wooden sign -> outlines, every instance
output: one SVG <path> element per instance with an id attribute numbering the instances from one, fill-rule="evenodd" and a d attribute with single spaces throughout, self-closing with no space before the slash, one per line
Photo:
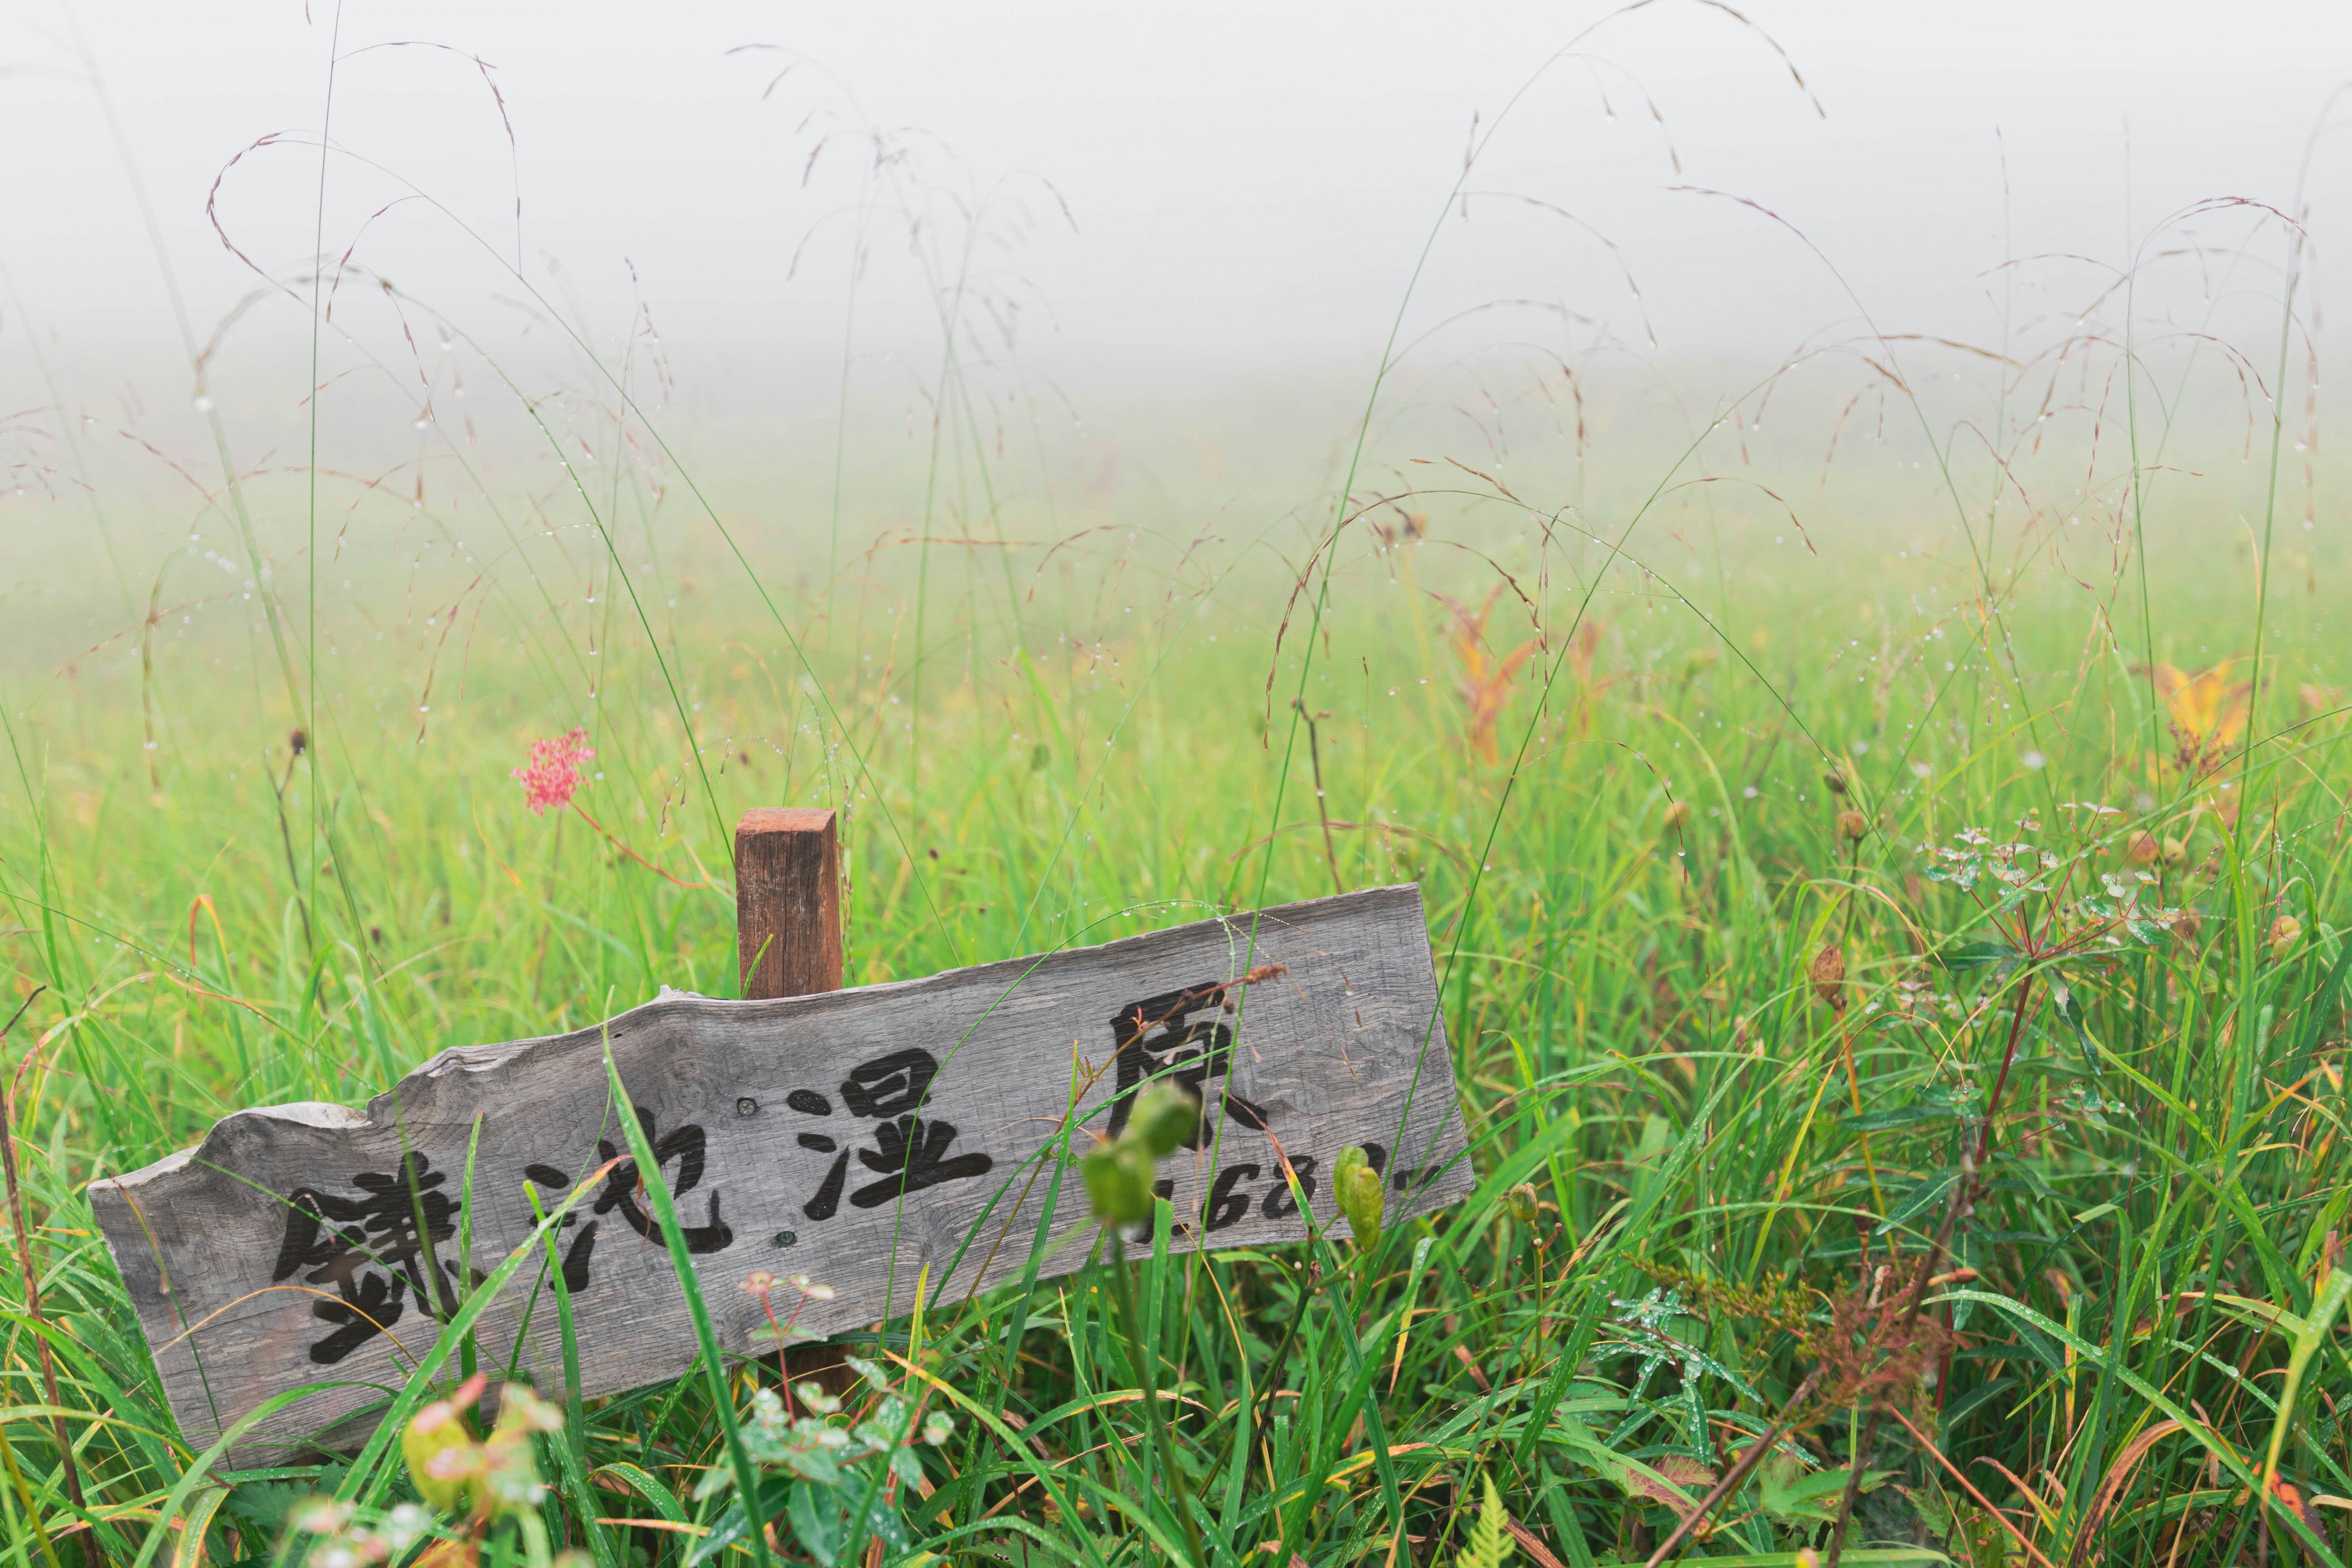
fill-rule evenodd
<path id="1" fill-rule="evenodd" d="M 604 1394 L 682 1375 L 697 1345 L 670 1258 L 618 1126 L 603 1062 L 607 1042 L 666 1182 L 724 1349 L 755 1354 L 767 1310 L 740 1287 L 755 1271 L 806 1276 L 836 1292 L 802 1312 L 803 1327 L 836 1332 L 911 1311 L 919 1276 L 936 1302 L 1021 1278 L 1058 1161 L 1118 1131 L 1139 1086 L 1166 1076 L 1195 1089 L 1205 1103 L 1198 1141 L 1160 1166 L 1179 1248 L 1297 1242 L 1305 1231 L 1276 1151 L 1286 1154 L 1319 1221 L 1346 1235 L 1323 1177 L 1343 1146 L 1361 1144 L 1384 1171 L 1391 1221 L 1465 1197 L 1473 1182 L 1418 888 L 1405 885 L 1210 921 L 1108 944 L 949 972 L 920 980 L 776 1000 L 724 1001 L 676 993 L 574 1034 L 444 1051 L 361 1111 L 316 1102 L 245 1110 L 219 1121 L 199 1146 L 89 1189 L 184 1433 L 199 1448 L 268 1396 L 310 1382 L 340 1383 L 257 1426 L 235 1454 L 245 1464 L 346 1444 L 432 1343 L 467 1288 L 530 1235 L 533 1193 L 549 1208 L 609 1161 L 622 1160 L 561 1222 L 556 1252 L 573 1305 L 583 1394 Z M 476 1325 L 482 1365 L 559 1388 L 562 1362 L 548 1263 L 528 1262 Z M 1039 1273 L 1066 1274 L 1100 1251 L 1076 1170 L 1065 1173 Z"/>

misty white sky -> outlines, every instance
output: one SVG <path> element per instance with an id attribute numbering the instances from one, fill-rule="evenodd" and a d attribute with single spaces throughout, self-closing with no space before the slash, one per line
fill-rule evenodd
<path id="1" fill-rule="evenodd" d="M 1539 64 L 1607 8 L 1558 4 L 1230 3 L 1139 8 L 1058 0 L 820 5 L 352 0 L 341 9 L 333 140 L 435 195 L 513 259 L 518 174 L 524 267 L 542 285 L 552 257 L 593 317 L 618 327 L 631 266 L 681 363 L 767 378 L 778 395 L 826 395 L 839 368 L 846 258 L 866 165 L 850 139 L 833 142 L 805 186 L 803 168 L 825 130 L 863 121 L 903 134 L 931 192 L 935 243 L 956 227 L 947 192 L 998 191 L 998 227 L 1025 213 L 1019 238 L 977 253 L 984 288 L 1024 304 L 1023 355 L 1134 386 L 1164 374 L 1368 361 L 1462 159 L 1475 112 L 1486 126 Z M 1755 1 L 1744 9 L 1801 67 L 1823 118 L 1759 34 L 1702 5 L 1666 0 L 1603 25 L 1518 103 L 1478 171 L 1482 199 L 1440 239 L 1418 320 L 1502 295 L 1546 300 L 1676 355 L 1774 352 L 1850 312 L 1820 263 L 1748 208 L 1671 188 L 1700 185 L 1755 199 L 1804 229 L 1891 330 L 1984 331 L 1988 272 L 2007 255 L 2067 252 L 2117 264 L 2160 215 L 2212 195 L 2289 203 L 2301 153 L 2331 88 L 2352 76 L 2352 6 L 2311 0 Z M 205 203 L 225 163 L 273 131 L 313 139 L 322 113 L 335 0 L 72 0 L 185 286 L 199 338 L 257 281 L 213 237 Z M 121 374 L 177 344 L 123 170 L 57 0 L 16 0 L 0 26 L 0 263 L 70 374 Z M 495 270 L 440 217 L 354 160 L 327 169 L 325 251 L 346 249 L 487 331 L 515 319 Z M 319 157 L 308 144 L 249 153 L 221 185 L 220 214 L 257 263 L 291 275 L 312 251 Z M 919 333 L 927 309 L 898 226 L 877 217 L 860 330 L 866 342 Z M 2352 148 L 2324 142 L 2313 188 L 2324 300 Z M 481 79 L 462 55 L 376 46 L 398 39 L 441 43 L 492 62 L 515 129 L 515 164 Z M 2036 310 L 2073 310 L 2098 269 L 2060 262 Z M 299 311 L 277 307 L 238 331 L 299 340 Z M 1623 269 L 1596 240 L 1518 195 L 1570 211 L 1617 246 Z M 2237 245 L 2248 224 L 2228 214 L 2200 231 Z M 761 101 L 778 68 L 806 61 Z"/>

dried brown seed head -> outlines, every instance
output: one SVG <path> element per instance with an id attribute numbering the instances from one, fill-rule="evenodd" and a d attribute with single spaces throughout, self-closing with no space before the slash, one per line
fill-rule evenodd
<path id="1" fill-rule="evenodd" d="M 1842 1012 L 1844 1005 L 1843 986 L 1846 971 L 1842 949 L 1834 942 L 1824 946 L 1812 961 L 1809 972 L 1809 979 L 1819 999 Z"/>

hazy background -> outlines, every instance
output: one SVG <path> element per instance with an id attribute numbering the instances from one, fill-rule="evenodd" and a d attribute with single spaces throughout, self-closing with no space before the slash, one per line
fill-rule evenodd
<path id="1" fill-rule="evenodd" d="M 7 147 L 0 245 L 32 321 L 70 345 L 80 375 L 151 351 L 172 331 L 121 163 L 73 41 L 79 26 L 114 101 L 194 315 L 205 329 L 254 281 L 209 231 L 204 205 L 222 166 L 269 132 L 317 133 L 339 16 L 334 140 L 441 200 L 512 257 L 518 182 L 526 268 L 557 258 L 592 308 L 625 308 L 632 262 L 678 358 L 783 397 L 831 395 L 841 335 L 844 249 L 866 158 L 842 142 L 803 180 L 817 136 L 856 121 L 910 135 L 940 181 L 1019 198 L 1034 221 L 1025 245 L 991 258 L 1034 289 L 1026 352 L 1057 373 L 1113 384 L 1370 358 L 1471 132 L 1605 7 L 1559 5 L 1207 4 L 1169 10 L 1066 4 L 662 6 L 588 3 L 219 5 L 22 0 L 0 16 L 0 144 Z M 2352 9 L 2323 3 L 1756 4 L 1750 30 L 1704 6 L 1666 1 L 1601 26 L 1521 100 L 1476 184 L 1563 205 L 1620 247 L 1670 353 L 1780 353 L 1842 307 L 1820 264 L 1746 212 L 1671 188 L 1704 185 L 1754 198 L 1803 228 L 1877 313 L 1924 331 L 1983 329 L 1987 269 L 2012 256 L 2073 251 L 2115 266 L 2163 214 L 2218 195 L 2285 204 L 2326 93 L 2352 72 Z M 1439 265 L 1446 287 L 1536 289 L 1624 330 L 1633 312 L 1605 253 L 1554 225 L 1500 255 L 1475 232 L 1517 220 L 1477 206 Z M 312 150 L 255 153 L 222 184 L 221 216 L 257 262 L 287 272 L 311 254 L 320 171 Z M 376 219 L 364 245 L 384 271 L 425 284 L 451 247 L 445 219 L 401 209 Z M 389 178 L 345 163 L 328 171 L 326 249 L 339 253 L 395 189 Z M 882 332 L 922 325 L 928 306 L 882 278 L 863 324 Z M 490 62 L 514 122 L 514 162 L 484 83 L 465 55 L 371 47 L 428 40 Z M 2348 165 L 2339 144 L 2318 163 L 2322 234 Z M 1817 113 L 1757 28 L 1788 50 L 1826 113 Z"/>
<path id="2" fill-rule="evenodd" d="M 1 450 L 15 479 L 0 587 L 53 597 L 92 537 L 81 474 L 110 500 L 128 600 L 207 507 L 220 469 L 130 172 L 137 171 L 237 463 L 264 486 L 308 450 L 311 258 L 341 268 L 320 361 L 318 462 L 362 489 L 435 499 L 421 476 L 462 447 L 479 484 L 553 472 L 545 437 L 515 412 L 525 398 L 594 460 L 597 377 L 558 319 L 629 384 L 730 516 L 800 540 L 839 491 L 857 538 L 950 510 L 1059 531 L 1096 515 L 1207 508 L 1257 526 L 1325 490 L 1425 243 L 1436 237 L 1403 320 L 1410 358 L 1374 443 L 1387 464 L 1446 456 L 1525 474 L 1530 419 L 1555 447 L 1546 484 L 1583 484 L 1583 453 L 1615 443 L 1636 495 L 1670 449 L 1789 355 L 1870 331 L 1913 335 L 1904 373 L 1930 397 L 1951 382 L 1955 417 L 2000 420 L 1985 360 L 1917 346 L 1942 336 L 2050 364 L 2076 328 L 2230 344 L 2170 389 L 2217 452 L 2242 458 L 2277 350 L 2285 226 L 2226 196 L 2287 208 L 2335 86 L 2352 75 L 2352 10 L 2330 4 L 1758 4 L 1744 12 L 1669 0 L 1631 11 L 1554 5 L 835 5 L 383 3 L 199 5 L 25 0 L 0 14 Z M 2318 352 L 2341 284 L 2347 145 L 2315 142 L 2299 363 Z M 1786 429 L 1789 462 L 1820 468 L 1836 412 L 1857 386 L 1852 353 L 1835 374 L 1785 388 L 1790 421 L 1743 437 L 1742 463 Z M 956 310 L 966 453 L 929 468 L 945 305 Z M 2113 429 L 2114 365 L 2077 358 L 2087 428 Z M 262 503 L 261 538 L 307 501 L 296 488 Z M 1475 135 L 1482 149 L 1469 199 L 1446 203 Z M 514 381 L 486 414 L 487 354 Z M 331 61 L 335 156 L 320 167 Z M 1588 401 L 1541 377 L 1573 362 Z M 1889 439 L 1882 402 L 1846 419 Z M 79 451 L 54 428 L 61 408 L 79 416 Z M 362 515 L 339 491 L 324 527 Z"/>

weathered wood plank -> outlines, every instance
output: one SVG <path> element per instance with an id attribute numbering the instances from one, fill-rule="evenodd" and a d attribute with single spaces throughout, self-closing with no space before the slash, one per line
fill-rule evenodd
<path id="1" fill-rule="evenodd" d="M 1313 1188 L 1311 1207 L 1341 1228 L 1321 1173 L 1349 1142 L 1378 1150 L 1391 1180 L 1391 1215 L 1426 1212 L 1470 1191 L 1465 1142 L 1417 887 L 1351 894 L 909 982 L 772 1001 L 719 1001 L 672 993 L 591 1030 L 444 1052 L 362 1110 L 310 1102 L 239 1112 L 217 1123 L 200 1146 L 89 1190 L 184 1433 L 199 1447 L 269 1394 L 315 1380 L 345 1384 L 300 1402 L 237 1454 L 241 1462 L 296 1451 L 312 1433 L 341 1441 L 434 1340 L 461 1277 L 455 1242 L 467 1135 L 481 1117 L 468 1269 L 487 1270 L 530 1231 L 529 1184 L 547 1204 L 625 1149 L 601 1065 L 605 1038 L 658 1152 L 724 1346 L 749 1352 L 765 1311 L 740 1286 L 755 1269 L 811 1277 L 838 1292 L 803 1314 L 805 1327 L 834 1332 L 907 1312 L 925 1268 L 936 1300 L 1016 1279 L 1026 1261 L 1075 1098 L 1077 1152 L 1124 1118 L 1120 1094 L 1156 1072 L 1183 1072 L 1206 1091 L 1203 1144 L 1164 1163 L 1183 1246 L 1248 1246 L 1296 1240 L 1305 1234 L 1274 1157 L 1276 1141 Z M 692 1364 L 695 1341 L 665 1248 L 625 1164 L 577 1208 L 559 1240 L 577 1315 L 583 1392 L 607 1394 L 679 1375 Z M 484 1365 L 519 1364 L 543 1389 L 560 1384 L 561 1352 L 546 1282 L 527 1270 L 479 1322 Z M 1044 1275 L 1082 1267 L 1096 1235 L 1073 1171 L 1050 1228 Z"/>

